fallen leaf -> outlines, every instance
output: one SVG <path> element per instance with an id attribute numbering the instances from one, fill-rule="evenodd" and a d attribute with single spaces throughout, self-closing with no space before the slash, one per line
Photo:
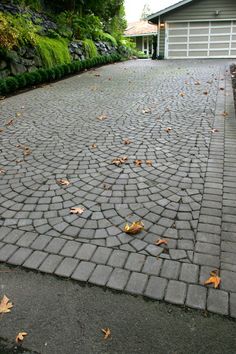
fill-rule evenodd
<path id="1" fill-rule="evenodd" d="M 9 300 L 6 295 L 4 295 L 0 303 L 0 313 L 6 313 L 10 312 L 10 310 L 13 306 L 14 305 L 10 302 L 9 301 Z"/>
<path id="2" fill-rule="evenodd" d="M 100 77 L 101 75 L 97 73 L 96 72 L 95 77 Z"/>
<path id="3" fill-rule="evenodd" d="M 65 179 L 59 179 L 58 181 L 57 179 L 57 184 L 64 186 L 65 185 L 66 186 L 70 185 L 70 184 L 69 180 Z"/>
<path id="4" fill-rule="evenodd" d="M 31 155 L 32 152 L 29 147 L 25 146 L 24 149 L 23 154 L 24 156 L 28 156 Z"/>
<path id="5" fill-rule="evenodd" d="M 27 336 L 29 334 L 26 332 L 19 332 L 17 335 L 15 341 L 16 339 L 16 343 L 20 342 L 18 341 L 23 341 L 24 340 L 24 336 Z"/>
<path id="6" fill-rule="evenodd" d="M 96 144 L 92 144 L 91 147 L 93 149 L 97 148 L 97 145 Z"/>
<path id="7" fill-rule="evenodd" d="M 85 210 L 85 208 L 76 207 L 72 207 L 70 210 L 70 213 L 73 214 L 82 214 Z"/>
<path id="8" fill-rule="evenodd" d="M 219 129 L 215 128 L 211 130 L 212 133 L 219 132 Z"/>
<path id="9" fill-rule="evenodd" d="M 142 112 L 143 114 L 147 113 L 151 113 L 151 109 L 147 108 L 145 109 L 143 109 Z"/>
<path id="10" fill-rule="evenodd" d="M 108 328 L 103 328 L 105 329 L 102 329 L 103 334 L 104 332 L 104 338 L 105 340 L 109 338 L 111 335 L 111 330 Z"/>
<path id="11" fill-rule="evenodd" d="M 0 133 L 1 133 L 5 130 L 3 128 L 0 128 Z"/>
<path id="12" fill-rule="evenodd" d="M 155 242 L 155 243 L 157 246 L 165 244 L 163 245 L 166 245 L 168 244 L 168 241 L 164 239 L 160 239 Z"/>
<path id="13" fill-rule="evenodd" d="M 153 164 L 152 160 L 146 160 L 146 165 L 150 167 L 154 166 L 153 165 Z"/>
<path id="14" fill-rule="evenodd" d="M 167 108 L 166 107 L 165 112 L 170 112 L 170 110 L 171 109 Z"/>
<path id="15" fill-rule="evenodd" d="M 204 285 L 213 284 L 214 286 L 214 288 L 218 288 L 220 284 L 221 280 L 221 279 L 218 275 L 218 270 L 215 270 L 211 272 L 210 273 L 211 276 L 204 282 Z"/>
<path id="16" fill-rule="evenodd" d="M 144 229 L 144 225 L 142 221 L 135 221 L 137 222 L 133 222 L 131 225 L 127 224 L 126 224 L 124 228 L 124 232 L 128 234 L 136 234 L 140 232 Z"/>
<path id="17" fill-rule="evenodd" d="M 108 80 L 111 81 L 112 79 L 112 77 L 109 77 Z"/>
<path id="18" fill-rule="evenodd" d="M 108 116 L 104 114 L 97 117 L 97 119 L 101 121 L 105 120 L 109 117 Z"/>
<path id="19" fill-rule="evenodd" d="M 103 188 L 106 190 L 110 190 L 112 187 L 112 186 L 107 184 L 103 184 Z"/>
<path id="20" fill-rule="evenodd" d="M 204 95 L 208 95 L 208 91 L 204 91 L 203 93 Z"/>
<path id="21" fill-rule="evenodd" d="M 126 139 L 123 141 L 124 145 L 128 145 L 132 142 L 128 139 Z"/>
<path id="22" fill-rule="evenodd" d="M 227 116 L 230 114 L 226 111 L 225 110 L 222 114 L 222 116 L 226 117 Z"/>
<path id="23" fill-rule="evenodd" d="M 138 159 L 134 161 L 134 163 L 136 167 L 140 167 L 142 165 L 143 161 Z"/>
<path id="24" fill-rule="evenodd" d="M 182 91 L 179 95 L 182 97 L 186 96 L 185 95 L 184 91 L 183 93 Z"/>
<path id="25" fill-rule="evenodd" d="M 224 91 L 224 88 L 222 87 L 220 87 L 219 90 Z"/>
<path id="26" fill-rule="evenodd" d="M 6 126 L 10 126 L 13 125 L 14 121 L 13 119 L 9 119 L 11 120 L 7 121 Z"/>
<path id="27" fill-rule="evenodd" d="M 201 84 L 200 81 L 197 80 L 197 82 L 196 80 L 194 84 L 196 85 L 200 85 Z"/>
<path id="28" fill-rule="evenodd" d="M 114 164 L 117 166 L 119 166 L 124 163 L 128 160 L 128 157 L 127 156 L 123 156 L 123 157 L 113 159 L 112 162 Z"/>
<path id="29" fill-rule="evenodd" d="M 20 117 L 21 115 L 20 111 L 19 113 L 18 111 L 16 114 L 16 117 Z"/>
<path id="30" fill-rule="evenodd" d="M 0 174 L 4 174 L 6 171 L 4 169 L 0 169 Z"/>
<path id="31" fill-rule="evenodd" d="M 165 127 L 165 132 L 169 133 L 170 131 L 171 133 L 172 129 L 171 127 L 167 127 L 166 129 Z"/>

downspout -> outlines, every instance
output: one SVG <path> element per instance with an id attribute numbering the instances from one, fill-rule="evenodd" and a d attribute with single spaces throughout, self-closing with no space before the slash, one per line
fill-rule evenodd
<path id="1" fill-rule="evenodd" d="M 161 25 L 160 27 L 161 23 L 161 20 L 159 15 L 158 20 L 158 46 L 157 57 L 159 57 L 160 53 L 160 31 Z"/>

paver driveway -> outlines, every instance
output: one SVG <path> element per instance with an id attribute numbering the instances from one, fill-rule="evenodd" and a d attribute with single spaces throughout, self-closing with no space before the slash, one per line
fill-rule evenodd
<path id="1" fill-rule="evenodd" d="M 30 268 L 137 294 L 142 294 L 155 299 L 164 299 L 169 302 L 236 316 L 236 156 L 236 129 L 228 61 L 206 61 L 132 61 L 103 67 L 66 80 L 9 98 L 1 102 L 0 123 L 4 130 L 1 134 L 0 179 L 1 205 L 0 260 Z M 202 285 L 214 268 L 220 269 L 222 281 L 220 288 L 216 290 Z M 130 236 L 121 231 L 126 223 L 142 219 L 145 230 L 135 236 Z M 120 166 L 112 164 L 113 158 L 127 156 L 128 160 Z M 70 207 L 82 207 L 86 210 L 80 215 L 70 214 Z M 56 181 L 63 177 L 71 181 L 69 186 L 59 186 Z M 168 241 L 168 246 L 156 246 L 155 242 L 162 237 Z M 133 162 L 137 159 L 143 160 L 142 165 L 137 167 Z M 145 160 L 153 160 L 153 166 L 148 166 Z M 108 116 L 104 121 L 97 118 L 102 115 Z M 129 139 L 131 144 L 124 144 L 124 139 Z"/>

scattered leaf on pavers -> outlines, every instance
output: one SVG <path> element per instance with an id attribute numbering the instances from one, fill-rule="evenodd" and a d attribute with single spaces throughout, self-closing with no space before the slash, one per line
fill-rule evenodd
<path id="1" fill-rule="evenodd" d="M 222 87 L 220 87 L 219 90 L 224 91 L 224 88 Z"/>
<path id="2" fill-rule="evenodd" d="M 0 313 L 6 313 L 10 312 L 10 310 L 13 306 L 13 305 L 9 300 L 6 295 L 4 295 L 0 303 Z"/>
<path id="3" fill-rule="evenodd" d="M 220 284 L 221 280 L 221 279 L 218 275 L 218 270 L 215 270 L 211 272 L 210 273 L 211 276 L 204 282 L 204 285 L 213 284 L 214 286 L 214 288 L 218 288 Z"/>
<path id="4" fill-rule="evenodd" d="M 165 112 L 170 112 L 170 110 L 171 109 L 167 108 L 166 107 Z"/>
<path id="5" fill-rule="evenodd" d="M 112 162 L 114 164 L 117 166 L 119 166 L 124 163 L 128 160 L 128 157 L 127 156 L 123 156 L 123 157 L 113 159 Z"/>
<path id="6" fill-rule="evenodd" d="M 83 213 L 85 210 L 85 208 L 76 207 L 72 207 L 70 210 L 70 213 L 73 214 L 79 214 L 79 215 Z"/>
<path id="7" fill-rule="evenodd" d="M 27 332 L 19 332 L 16 337 L 15 341 L 17 342 L 15 343 L 19 343 L 19 341 L 23 341 L 25 336 L 29 335 L 28 334 Z"/>
<path id="8" fill-rule="evenodd" d="M 212 84 L 212 80 L 210 80 L 206 82 L 209 84 Z"/>
<path id="9" fill-rule="evenodd" d="M 183 82 L 187 85 L 189 85 L 189 82 L 187 81 Z"/>
<path id="10" fill-rule="evenodd" d="M 219 132 L 219 129 L 215 128 L 214 127 L 211 131 L 212 133 Z"/>
<path id="11" fill-rule="evenodd" d="M 96 144 L 92 144 L 90 147 L 93 149 L 97 148 L 97 145 Z"/>
<path id="12" fill-rule="evenodd" d="M 143 109 L 142 112 L 143 114 L 147 113 L 151 113 L 151 109 L 147 108 Z"/>
<path id="13" fill-rule="evenodd" d="M 15 120 L 11 119 L 6 122 L 6 126 L 10 126 L 13 125 L 14 121 Z"/>
<path id="14" fill-rule="evenodd" d="M 104 332 L 104 338 L 102 339 L 106 339 L 105 340 L 109 338 L 111 335 L 111 330 L 108 328 L 103 328 L 105 329 L 102 329 L 103 334 Z"/>
<path id="15" fill-rule="evenodd" d="M 4 100 L 5 98 L 5 96 L 0 96 L 0 100 Z"/>
<path id="16" fill-rule="evenodd" d="M 107 184 L 103 184 L 103 188 L 106 190 L 110 190 L 112 187 L 112 186 Z"/>
<path id="17" fill-rule="evenodd" d="M 153 161 L 151 160 L 146 160 L 146 165 L 150 167 L 154 166 L 153 165 Z"/>
<path id="18" fill-rule="evenodd" d="M 102 76 L 98 73 L 97 73 L 93 76 L 98 77 Z"/>
<path id="19" fill-rule="evenodd" d="M 16 115 L 16 117 L 20 117 L 22 114 L 19 112 L 17 112 Z"/>
<path id="20" fill-rule="evenodd" d="M 112 79 L 112 77 L 109 77 L 108 80 L 111 81 Z"/>
<path id="21" fill-rule="evenodd" d="M 180 92 L 179 96 L 180 95 L 182 98 L 183 96 L 184 98 L 185 94 L 184 92 Z"/>
<path id="22" fill-rule="evenodd" d="M 165 132 L 169 133 L 173 130 L 172 129 L 171 127 L 167 127 L 166 129 L 165 127 Z"/>
<path id="23" fill-rule="evenodd" d="M 109 117 L 107 115 L 103 114 L 97 117 L 97 119 L 101 121 L 103 121 L 107 119 Z"/>
<path id="24" fill-rule="evenodd" d="M 194 84 L 196 85 L 200 85 L 201 84 L 200 81 L 197 80 L 197 82 L 196 80 Z"/>
<path id="25" fill-rule="evenodd" d="M 4 174 L 6 172 L 5 169 L 0 169 L 0 174 Z"/>
<path id="26" fill-rule="evenodd" d="M 128 139 L 126 139 L 123 141 L 124 145 L 128 145 L 132 142 Z"/>
<path id="27" fill-rule="evenodd" d="M 24 149 L 23 154 L 25 157 L 31 155 L 32 152 L 29 147 L 25 146 Z"/>
<path id="28" fill-rule="evenodd" d="M 226 117 L 230 114 L 226 111 L 224 111 L 222 114 L 222 116 Z"/>
<path id="29" fill-rule="evenodd" d="M 134 161 L 134 163 L 136 167 L 140 167 L 142 165 L 143 161 L 139 159 L 138 159 Z"/>
<path id="30" fill-rule="evenodd" d="M 155 243 L 157 246 L 162 245 L 167 245 L 168 243 L 169 242 L 165 239 L 160 239 L 155 242 Z"/>
<path id="31" fill-rule="evenodd" d="M 208 91 L 204 91 L 203 93 L 204 95 L 208 95 Z"/>
<path id="32" fill-rule="evenodd" d="M 70 181 L 66 179 L 59 179 L 58 181 L 57 179 L 57 184 L 64 186 L 66 186 L 70 185 Z"/>
<path id="33" fill-rule="evenodd" d="M 128 234 L 136 234 L 140 232 L 144 229 L 144 225 L 142 221 L 135 221 L 137 222 L 133 222 L 131 225 L 127 224 L 126 224 L 124 228 L 124 232 Z"/>
<path id="34" fill-rule="evenodd" d="M 4 132 L 4 129 L 2 128 L 0 128 L 0 133 Z"/>

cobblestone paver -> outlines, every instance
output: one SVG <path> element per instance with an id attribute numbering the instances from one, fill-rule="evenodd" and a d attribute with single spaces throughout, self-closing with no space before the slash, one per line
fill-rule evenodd
<path id="1" fill-rule="evenodd" d="M 236 122 L 233 104 L 229 64 L 227 60 L 171 61 L 158 62 L 141 60 L 121 63 L 104 67 L 0 101 L 0 261 L 58 275 L 160 300 L 236 317 Z M 219 290 L 204 286 L 204 282 L 215 268 L 219 269 L 222 280 Z M 131 236 L 123 232 L 124 225 L 141 219 L 145 228 L 139 235 Z M 111 160 L 124 156 L 128 159 L 117 167 Z M 71 207 L 85 208 L 81 214 L 70 214 Z M 69 185 L 58 185 L 59 178 L 69 180 Z M 167 245 L 155 245 L 160 238 L 167 240 Z M 134 160 L 142 160 L 141 166 L 136 166 Z"/>

